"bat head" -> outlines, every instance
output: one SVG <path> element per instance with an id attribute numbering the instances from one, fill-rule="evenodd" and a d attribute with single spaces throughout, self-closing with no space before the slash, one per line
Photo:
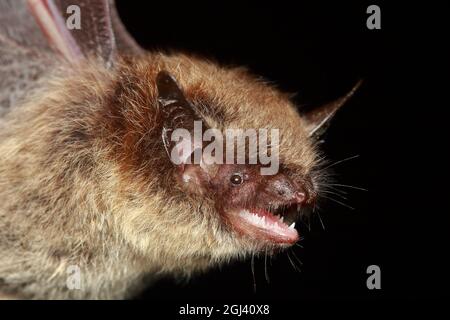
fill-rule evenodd
<path id="1" fill-rule="evenodd" d="M 287 95 L 248 74 L 246 70 L 222 68 L 214 64 L 182 55 L 166 56 L 160 55 L 147 64 L 134 64 L 134 73 L 138 68 L 142 74 L 135 78 L 135 89 L 129 90 L 122 102 L 129 105 L 126 117 L 135 119 L 134 123 L 144 135 L 127 135 L 125 157 L 138 160 L 126 166 L 127 176 L 134 165 L 134 181 L 142 180 L 146 190 L 154 190 L 147 198 L 141 194 L 146 203 L 136 214 L 128 214 L 125 223 L 129 235 L 140 248 L 150 248 L 157 241 L 159 249 L 168 252 L 176 252 L 177 259 L 204 259 L 208 263 L 256 252 L 282 249 L 298 241 L 299 235 L 294 225 L 299 216 L 313 207 L 320 190 L 321 171 L 317 169 L 319 162 L 315 136 L 342 104 L 342 100 L 320 109 L 319 113 L 299 114 Z M 157 110 L 156 115 L 149 117 L 148 104 Z M 145 90 L 151 91 L 143 98 L 137 93 Z M 135 101 L 140 101 L 141 105 L 136 108 Z M 142 233 L 135 230 L 148 230 Z"/>

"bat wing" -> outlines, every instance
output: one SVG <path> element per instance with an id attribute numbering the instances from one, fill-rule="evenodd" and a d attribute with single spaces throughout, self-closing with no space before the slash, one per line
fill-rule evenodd
<path id="1" fill-rule="evenodd" d="M 139 54 L 144 52 L 130 35 L 120 20 L 115 4 L 113 0 L 0 0 L 0 111 L 0 116 L 11 106 L 17 103 L 29 90 L 33 88 L 40 77 L 62 58 L 74 64 L 87 58 L 96 58 L 107 67 L 112 67 L 119 53 L 132 54 Z"/>
<path id="2" fill-rule="evenodd" d="M 54 62 L 54 53 L 31 15 L 27 5 L 26 0 L 0 0 L 0 118 L 14 105 L 18 103 L 24 97 L 25 93 L 29 91 L 35 87 L 38 80 Z"/>
<path id="3" fill-rule="evenodd" d="M 88 57 L 93 57 L 98 59 L 108 67 L 112 66 L 116 58 L 119 53 L 132 53 L 136 54 L 142 51 L 135 41 L 129 34 L 121 22 L 113 0 L 28 0 L 31 9 L 38 22 L 52 45 L 68 60 L 74 63 Z"/>

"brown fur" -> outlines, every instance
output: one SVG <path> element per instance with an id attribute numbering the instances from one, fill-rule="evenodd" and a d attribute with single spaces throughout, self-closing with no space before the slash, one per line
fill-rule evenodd
<path id="1" fill-rule="evenodd" d="M 285 95 L 247 74 L 246 70 L 221 68 L 215 64 L 183 55 L 150 54 L 139 58 L 122 58 L 112 71 L 89 63 L 75 70 L 63 67 L 48 78 L 45 85 L 28 97 L 27 102 L 11 112 L 0 127 L 0 291 L 23 298 L 122 298 L 131 296 L 159 275 L 170 274 L 189 276 L 212 265 L 226 262 L 262 250 L 261 244 L 228 231 L 221 222 L 211 202 L 185 193 L 174 178 L 174 167 L 168 160 L 161 141 L 161 114 L 156 98 L 155 77 L 164 68 L 177 79 L 187 97 L 196 107 L 211 128 L 280 128 L 280 155 L 282 164 L 300 174 L 311 173 L 316 163 L 316 153 L 303 121 Z M 77 265 L 81 268 L 82 290 L 69 290 L 66 285 L 68 265 Z"/>

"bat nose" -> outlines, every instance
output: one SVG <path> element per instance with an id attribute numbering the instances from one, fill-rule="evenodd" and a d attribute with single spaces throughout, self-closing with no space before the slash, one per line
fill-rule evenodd
<path id="1" fill-rule="evenodd" d="M 307 197 L 306 192 L 303 188 L 293 183 L 285 177 L 278 177 L 273 183 L 273 187 L 276 194 L 284 199 L 284 201 L 293 201 L 297 203 L 301 203 L 305 201 Z"/>
<path id="2" fill-rule="evenodd" d="M 305 192 L 300 191 L 296 191 L 294 194 L 294 198 L 297 203 L 301 203 L 305 201 L 306 197 L 306 196 Z"/>

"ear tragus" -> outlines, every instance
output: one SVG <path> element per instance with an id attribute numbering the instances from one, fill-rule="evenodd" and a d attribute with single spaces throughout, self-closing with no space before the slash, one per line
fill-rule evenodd
<path id="1" fill-rule="evenodd" d="M 360 86 L 362 84 L 362 80 L 359 80 L 354 86 L 349 93 L 342 97 L 332 102 L 320 107 L 313 110 L 307 113 L 302 115 L 305 120 L 307 124 L 307 129 L 309 132 L 309 136 L 319 136 L 324 133 L 331 119 L 334 115 L 353 95 Z"/>

